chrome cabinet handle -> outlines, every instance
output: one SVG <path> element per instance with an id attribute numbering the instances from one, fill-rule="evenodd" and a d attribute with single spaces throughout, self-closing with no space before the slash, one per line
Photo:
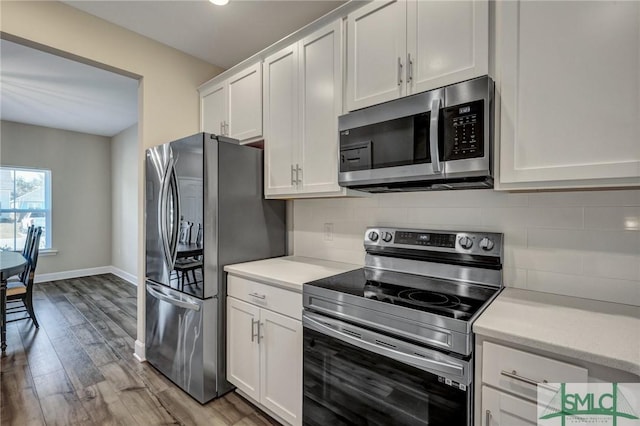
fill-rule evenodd
<path id="1" fill-rule="evenodd" d="M 413 79 L 413 64 L 410 53 L 408 53 L 407 58 L 407 83 L 411 83 Z"/>
<path id="2" fill-rule="evenodd" d="M 401 86 L 403 80 L 402 79 L 402 69 L 403 67 L 400 56 L 399 58 L 398 56 L 397 75 L 397 85 L 400 86 Z"/>
<path id="3" fill-rule="evenodd" d="M 220 124 L 220 135 L 224 135 L 224 121 L 221 121 Z"/>
<path id="4" fill-rule="evenodd" d="M 490 410 L 486 410 L 485 417 L 485 426 L 490 426 L 491 417 L 492 415 Z"/>
<path id="5" fill-rule="evenodd" d="M 253 292 L 255 293 L 249 293 L 249 296 L 256 297 L 254 298 L 262 299 L 262 300 L 266 299 L 266 295 L 257 293 L 258 292 Z"/>
<path id="6" fill-rule="evenodd" d="M 260 342 L 259 329 L 259 321 L 251 319 L 251 342 L 254 342 L 254 340 L 257 336 L 258 342 L 259 343 Z M 254 332 L 254 325 L 258 324 L 258 328 L 257 332 Z"/>
<path id="7" fill-rule="evenodd" d="M 229 136 L 229 125 L 225 120 L 224 124 L 225 130 L 225 136 Z"/>
<path id="8" fill-rule="evenodd" d="M 438 137 L 439 113 L 441 102 L 440 97 L 432 101 L 431 107 L 430 130 L 430 140 L 429 138 L 430 147 L 431 161 L 434 173 L 441 173 L 441 168 L 438 149 Z"/>
<path id="9" fill-rule="evenodd" d="M 539 386 L 548 390 L 555 391 L 559 390 L 551 386 L 545 385 L 549 381 L 545 380 L 541 382 L 519 375 L 518 375 L 516 370 L 513 370 L 510 372 L 503 370 L 500 373 L 501 375 L 520 382 L 536 387 Z"/>
<path id="10" fill-rule="evenodd" d="M 291 185 L 294 186 L 298 183 L 294 177 L 295 172 L 296 174 L 296 169 L 292 163 L 291 166 Z"/>
<path id="11" fill-rule="evenodd" d="M 302 172 L 302 168 L 298 166 L 300 165 L 298 164 L 296 164 L 296 184 L 298 185 L 302 184 L 302 180 L 301 176 Z"/>

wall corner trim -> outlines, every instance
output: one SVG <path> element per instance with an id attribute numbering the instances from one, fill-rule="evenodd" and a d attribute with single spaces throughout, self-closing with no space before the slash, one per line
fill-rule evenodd
<path id="1" fill-rule="evenodd" d="M 135 344 L 135 350 L 134 355 L 133 353 L 135 359 L 140 362 L 146 362 L 145 349 L 145 344 L 142 342 L 136 339 Z"/>
<path id="2" fill-rule="evenodd" d="M 131 284 L 135 286 L 137 286 L 137 276 L 127 272 L 121 269 L 114 266 L 111 266 L 111 273 L 126 281 Z"/>

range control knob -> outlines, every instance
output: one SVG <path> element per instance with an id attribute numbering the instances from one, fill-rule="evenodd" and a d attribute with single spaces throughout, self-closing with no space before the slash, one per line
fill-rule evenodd
<path id="1" fill-rule="evenodd" d="M 372 241 L 374 242 L 378 240 L 379 236 L 378 232 L 372 231 L 368 234 L 368 238 Z"/>
<path id="2" fill-rule="evenodd" d="M 393 236 L 391 233 L 385 232 L 382 235 L 382 240 L 385 242 L 390 242 L 392 240 Z"/>
<path id="3" fill-rule="evenodd" d="M 464 249 L 469 249 L 473 246 L 473 242 L 470 238 L 466 236 L 462 236 L 461 238 L 460 236 L 459 242 L 460 246 Z"/>
<path id="4" fill-rule="evenodd" d="M 482 239 L 479 244 L 482 249 L 486 251 L 488 251 L 492 250 L 494 246 L 494 242 L 490 239 L 486 237 Z"/>

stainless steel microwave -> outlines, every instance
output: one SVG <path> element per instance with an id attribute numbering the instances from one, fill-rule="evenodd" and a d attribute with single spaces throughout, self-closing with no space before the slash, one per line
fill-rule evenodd
<path id="1" fill-rule="evenodd" d="M 384 192 L 422 190 L 488 188 L 493 188 L 493 106 L 494 84 L 488 75 L 470 80 L 355 111 L 339 117 L 340 158 L 339 179 L 340 185 L 368 192 Z"/>

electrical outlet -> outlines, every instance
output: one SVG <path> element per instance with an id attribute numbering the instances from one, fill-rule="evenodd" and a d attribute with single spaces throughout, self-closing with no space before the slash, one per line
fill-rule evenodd
<path id="1" fill-rule="evenodd" d="M 323 239 L 326 241 L 332 241 L 333 239 L 333 223 L 324 223 L 323 230 Z"/>

